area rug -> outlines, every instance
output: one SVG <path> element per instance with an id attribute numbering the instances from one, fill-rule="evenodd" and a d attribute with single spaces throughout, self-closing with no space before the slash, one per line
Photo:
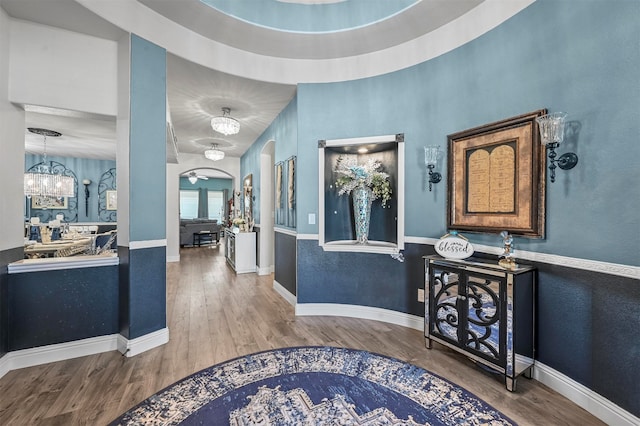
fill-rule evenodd
<path id="1" fill-rule="evenodd" d="M 159 392 L 113 421 L 111 425 L 279 425 L 433 425 L 516 425 L 510 419 L 468 391 L 426 370 L 399 360 L 365 351 L 328 347 L 299 347 L 267 351 L 242 357 L 213 366 L 192 375 Z"/>

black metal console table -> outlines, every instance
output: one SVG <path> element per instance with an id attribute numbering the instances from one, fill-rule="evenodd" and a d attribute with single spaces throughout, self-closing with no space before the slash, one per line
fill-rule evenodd
<path id="1" fill-rule="evenodd" d="M 517 376 L 522 374 L 530 378 L 534 361 L 534 326 L 536 271 L 534 267 L 521 265 L 510 271 L 490 261 L 478 259 L 457 260 L 445 259 L 439 256 L 425 256 L 425 332 L 426 346 L 430 349 L 434 340 L 504 375 L 506 387 L 510 392 L 515 390 Z"/>

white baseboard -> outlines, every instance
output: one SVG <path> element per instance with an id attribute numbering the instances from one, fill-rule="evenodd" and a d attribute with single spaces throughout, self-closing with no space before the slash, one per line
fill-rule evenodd
<path id="1" fill-rule="evenodd" d="M 129 357 L 136 355 L 168 342 L 169 338 L 168 327 L 132 340 L 127 340 L 119 334 L 101 336 L 69 342 L 9 352 L 0 359 L 0 378 L 10 371 L 44 364 L 117 350 Z"/>
<path id="2" fill-rule="evenodd" d="M 640 426 L 640 419 L 592 390 L 561 373 L 539 362 L 535 362 L 533 378 L 539 381 L 570 400 L 607 424 L 614 426 Z M 295 304 L 296 314 L 301 316 L 312 315 L 340 316 L 376 320 L 421 330 L 424 330 L 423 318 L 416 316 L 378 308 L 337 304 Z"/>
<path id="3" fill-rule="evenodd" d="M 256 267 L 257 273 L 257 274 L 261 276 L 264 275 L 268 275 L 272 272 L 272 268 L 269 266 L 267 267 Z"/>
<path id="4" fill-rule="evenodd" d="M 167 256 L 166 259 L 167 263 L 178 262 L 180 262 L 180 255 L 175 255 L 177 256 Z"/>
<path id="5" fill-rule="evenodd" d="M 296 296 L 291 293 L 283 286 L 275 280 L 273 282 L 273 286 L 274 290 L 278 293 L 289 303 L 293 306 L 296 306 L 297 298 Z"/>
<path id="6" fill-rule="evenodd" d="M 424 330 L 424 321 L 422 317 L 380 308 L 353 305 L 337 304 L 311 303 L 295 304 L 295 312 L 297 316 L 339 316 L 375 320 L 420 330 Z"/>
<path id="7" fill-rule="evenodd" d="M 167 343 L 169 340 L 169 328 L 164 328 L 134 339 L 130 340 L 127 339 L 121 335 L 117 335 L 117 350 L 127 357 L 131 357 Z"/>
<path id="8" fill-rule="evenodd" d="M 54 362 L 116 350 L 117 348 L 117 334 L 96 337 L 70 342 L 44 346 L 14 351 L 8 353 L 0 359 L 0 377 L 13 370 Z"/>
<path id="9" fill-rule="evenodd" d="M 592 390 L 557 371 L 539 362 L 535 362 L 533 378 L 539 381 L 570 400 L 607 424 L 614 426 L 636 426 L 640 425 L 640 419 L 627 411 L 608 400 Z"/>

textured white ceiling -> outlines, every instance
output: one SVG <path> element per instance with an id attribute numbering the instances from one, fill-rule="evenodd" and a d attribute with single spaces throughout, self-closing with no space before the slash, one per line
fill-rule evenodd
<path id="1" fill-rule="evenodd" d="M 210 40 L 235 52 L 250 52 L 258 60 L 274 59 L 272 68 L 264 71 L 283 75 L 291 72 L 291 67 L 278 71 L 284 62 L 277 62 L 288 57 L 301 66 L 296 75 L 307 69 L 338 71 L 355 79 L 363 71 L 335 65 L 344 58 L 353 58 L 354 63 L 365 64 L 364 72 L 372 72 L 361 59 L 371 52 L 384 52 L 455 22 L 481 4 L 488 4 L 498 11 L 511 8 L 514 13 L 534 0 L 514 0 L 508 4 L 497 0 L 421 0 L 408 10 L 376 23 L 346 31 L 310 34 L 265 28 L 224 14 L 195 0 L 103 0 L 0 0 L 0 6 L 12 17 L 116 41 L 127 33 L 106 19 L 112 20 L 128 31 L 141 32 L 144 36 L 159 28 L 149 28 L 152 22 L 174 22 L 205 40 Z M 214 142 L 231 157 L 240 157 L 296 94 L 296 82 L 315 80 L 289 78 L 295 74 L 280 79 L 264 78 L 268 80 L 287 82 L 282 84 L 241 77 L 200 65 L 182 58 L 168 39 L 167 84 L 169 106 L 180 153 L 200 154 Z M 115 118 L 31 107 L 26 105 L 27 126 L 50 128 L 64 134 L 48 147 L 49 154 L 94 158 L 115 158 Z M 214 134 L 209 124 L 210 118 L 221 113 L 221 107 L 230 107 L 232 116 L 241 122 L 240 134 L 228 137 Z M 27 152 L 41 153 L 42 142 L 25 130 Z M 475 35 L 466 27 L 458 31 L 447 30 L 445 40 L 463 33 L 467 38 Z M 140 12 L 141 16 L 115 16 L 123 10 Z M 426 49 L 439 54 L 441 47 L 425 45 Z M 238 75 L 256 75 L 255 69 L 245 73 L 246 67 Z M 299 3 L 319 3 L 313 0 L 290 0 Z M 232 69 L 226 62 L 219 67 L 226 71 Z M 481 17 L 487 12 L 474 12 Z M 192 52 L 183 51 L 188 58 Z M 197 37 L 190 37 L 195 44 Z"/>

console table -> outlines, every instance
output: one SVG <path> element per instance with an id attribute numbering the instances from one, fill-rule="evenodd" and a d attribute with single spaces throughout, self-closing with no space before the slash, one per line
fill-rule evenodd
<path id="1" fill-rule="evenodd" d="M 482 259 L 453 260 L 435 256 L 425 256 L 425 336 L 427 348 L 431 349 L 434 340 L 504 375 L 506 387 L 510 392 L 515 390 L 517 376 L 522 374 L 530 378 L 534 360 L 534 325 L 536 274 L 535 267 L 521 265 L 512 270 L 503 269 L 497 263 Z"/>
<path id="2" fill-rule="evenodd" d="M 256 272 L 256 232 L 243 232 L 235 233 L 228 229 L 225 232 L 226 258 L 227 262 L 234 270 L 236 274 Z"/>

